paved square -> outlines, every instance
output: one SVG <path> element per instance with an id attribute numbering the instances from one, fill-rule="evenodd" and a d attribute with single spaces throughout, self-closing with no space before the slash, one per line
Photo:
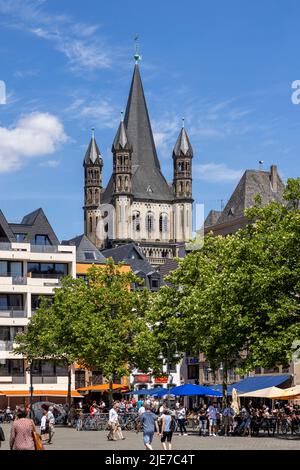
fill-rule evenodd
<path id="1" fill-rule="evenodd" d="M 180 436 L 176 433 L 173 438 L 173 450 L 300 450 L 300 439 L 278 438 L 263 436 L 257 438 L 249 437 L 200 437 L 196 435 Z M 52 445 L 45 445 L 45 450 L 143 450 L 143 436 L 141 432 L 137 434 L 133 431 L 123 432 L 125 440 L 113 442 L 107 440 L 107 432 L 103 431 L 77 431 L 73 428 L 61 427 L 56 427 Z M 6 441 L 2 443 L 1 450 L 9 450 L 9 442 L 10 424 L 4 424 L 3 427 L 6 437 Z M 162 450 L 160 439 L 155 436 L 153 443 L 153 450 Z"/>

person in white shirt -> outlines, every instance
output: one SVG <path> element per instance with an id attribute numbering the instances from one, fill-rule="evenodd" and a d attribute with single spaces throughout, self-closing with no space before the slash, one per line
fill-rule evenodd
<path id="1" fill-rule="evenodd" d="M 145 408 L 144 404 L 139 408 L 138 413 L 139 417 L 145 412 Z"/>
<path id="2" fill-rule="evenodd" d="M 176 412 L 176 414 L 180 431 L 181 436 L 183 435 L 188 436 L 185 425 L 186 414 L 186 410 L 182 404 L 181 404 Z"/>
<path id="3" fill-rule="evenodd" d="M 110 429 L 107 439 L 110 440 L 116 441 L 117 439 L 118 438 L 123 440 L 125 439 L 123 436 L 119 422 L 118 413 L 119 406 L 118 403 L 115 403 L 109 412 L 109 422 L 108 422 Z"/>
<path id="4" fill-rule="evenodd" d="M 55 432 L 54 430 L 55 418 L 53 412 L 54 409 L 53 406 L 50 406 L 48 410 L 47 417 L 47 418 L 49 421 L 49 439 L 48 443 L 50 444 L 52 443 L 52 439 Z"/>

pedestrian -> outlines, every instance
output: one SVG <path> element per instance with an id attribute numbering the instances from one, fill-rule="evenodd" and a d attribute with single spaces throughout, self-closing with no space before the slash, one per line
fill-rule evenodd
<path id="1" fill-rule="evenodd" d="M 217 413 L 218 411 L 215 403 L 212 404 L 211 403 L 207 410 L 207 414 L 209 421 L 209 436 L 213 436 L 216 437 L 217 416 Z"/>
<path id="2" fill-rule="evenodd" d="M 141 415 L 141 420 L 143 427 L 143 439 L 146 450 L 153 450 L 152 447 L 152 442 L 155 431 L 155 428 L 158 436 L 160 435 L 157 421 L 157 417 L 151 410 L 150 406 L 146 404 L 145 408 L 145 412 Z"/>
<path id="3" fill-rule="evenodd" d="M 199 436 L 203 435 L 204 437 L 207 433 L 207 416 L 206 409 L 203 407 L 201 407 L 199 413 Z"/>
<path id="4" fill-rule="evenodd" d="M 53 412 L 54 409 L 53 406 L 50 406 L 48 410 L 47 417 L 47 418 L 49 421 L 49 437 L 48 444 L 52 444 L 52 439 L 54 435 L 55 431 L 54 427 L 55 423 L 55 418 Z"/>
<path id="5" fill-rule="evenodd" d="M 40 429 L 41 438 L 43 442 L 44 444 L 46 440 L 49 440 L 49 419 L 47 418 L 48 410 L 49 409 L 43 409 L 43 415 L 41 420 Z"/>
<path id="6" fill-rule="evenodd" d="M 108 424 L 110 430 L 108 436 L 107 434 L 107 439 L 110 440 L 117 441 L 117 438 L 124 440 L 126 438 L 124 438 L 122 433 L 118 415 L 119 404 L 118 403 L 114 403 L 113 407 L 110 409 L 109 414 L 109 420 Z"/>
<path id="7" fill-rule="evenodd" d="M 224 409 L 222 414 L 223 418 L 224 430 L 224 435 L 228 437 L 228 433 L 232 430 L 233 423 L 234 411 L 230 404 L 228 403 L 226 407 Z"/>
<path id="8" fill-rule="evenodd" d="M 76 416 L 76 429 L 77 431 L 81 431 L 82 430 L 83 422 L 84 415 L 82 410 L 79 410 Z"/>
<path id="9" fill-rule="evenodd" d="M 162 426 L 161 433 L 161 440 L 162 446 L 164 450 L 167 450 L 167 446 L 168 446 L 168 450 L 172 450 L 172 438 L 173 432 L 176 426 L 176 424 L 174 418 L 170 415 L 170 410 L 166 409 L 163 414 L 162 417 L 161 422 Z M 166 443 L 167 440 L 167 444 Z"/>
<path id="10" fill-rule="evenodd" d="M 35 446 L 33 434 L 35 430 L 34 424 L 32 420 L 26 417 L 26 411 L 22 409 L 17 409 L 17 419 L 12 423 L 10 437 L 10 450 L 35 450 Z"/>
<path id="11" fill-rule="evenodd" d="M 188 435 L 186 429 L 185 424 L 186 414 L 186 410 L 182 403 L 176 411 L 176 414 L 179 427 L 180 433 L 179 435 L 184 436 L 182 435 L 186 436 Z"/>

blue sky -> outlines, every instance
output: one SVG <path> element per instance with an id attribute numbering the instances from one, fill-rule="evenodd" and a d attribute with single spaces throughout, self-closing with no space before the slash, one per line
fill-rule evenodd
<path id="1" fill-rule="evenodd" d="M 296 1 L 275 2 L 270 0 L 204 0 L 125 1 L 69 0 L 0 0 L 0 79 L 6 82 L 8 104 L 0 105 L 0 206 L 9 221 L 19 221 L 24 214 L 42 206 L 59 237 L 65 239 L 82 233 L 83 157 L 90 138 L 90 129 L 94 126 L 97 142 L 104 157 L 104 184 L 108 180 L 112 166 L 111 146 L 117 127 L 121 110 L 125 108 L 133 70 L 134 36 L 138 32 L 142 58 L 140 68 L 161 165 L 167 180 L 172 180 L 172 150 L 181 127 L 181 117 L 185 116 L 186 128 L 194 149 L 194 197 L 196 202 L 205 202 L 206 211 L 220 208 L 222 199 L 225 203 L 246 168 L 258 169 L 258 160 L 264 160 L 264 170 L 276 163 L 283 178 L 299 176 L 300 170 L 300 105 L 291 104 L 292 82 L 300 78 L 298 46 L 300 8 Z"/>

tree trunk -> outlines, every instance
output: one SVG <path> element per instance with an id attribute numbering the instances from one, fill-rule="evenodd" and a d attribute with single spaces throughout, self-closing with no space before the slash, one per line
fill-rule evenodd
<path id="1" fill-rule="evenodd" d="M 68 363 L 68 387 L 67 398 L 68 410 L 70 411 L 72 397 L 71 396 L 71 364 Z"/>
<path id="2" fill-rule="evenodd" d="M 223 373 L 223 377 L 222 386 L 223 390 L 222 405 L 224 407 L 226 407 L 227 403 L 227 399 L 228 395 L 227 391 L 228 373 L 227 366 L 224 366 Z"/>
<path id="3" fill-rule="evenodd" d="M 109 407 L 112 408 L 113 404 L 113 378 L 114 377 L 110 376 L 109 381 Z"/>

